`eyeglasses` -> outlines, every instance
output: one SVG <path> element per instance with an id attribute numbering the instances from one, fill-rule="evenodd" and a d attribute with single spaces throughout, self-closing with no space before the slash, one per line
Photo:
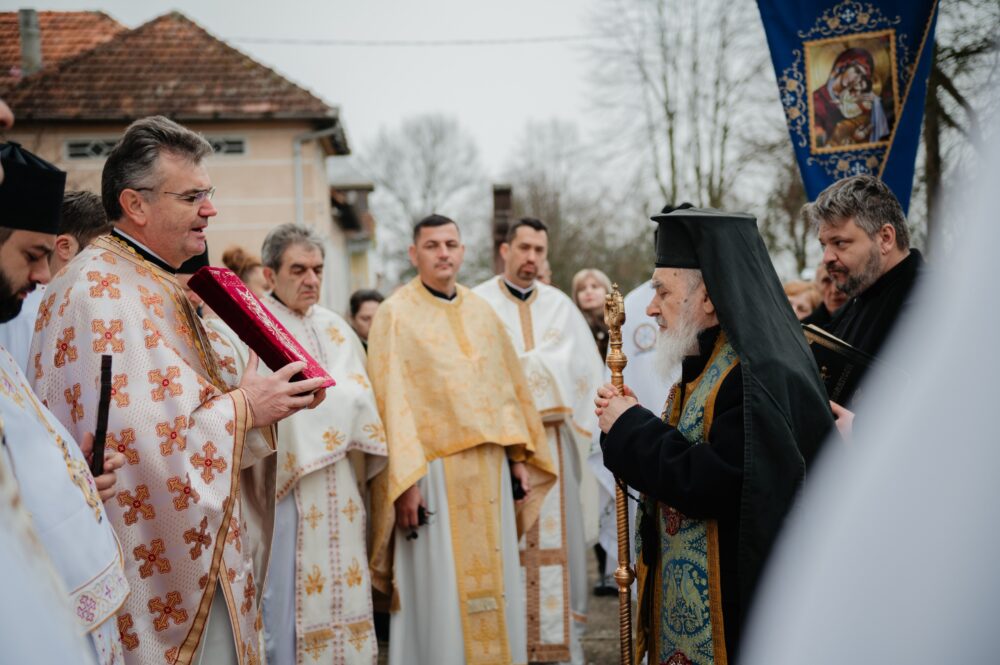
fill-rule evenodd
<path id="1" fill-rule="evenodd" d="M 164 191 L 161 193 L 170 195 L 181 201 L 191 204 L 196 204 L 200 205 L 213 198 L 216 191 L 215 187 L 204 190 L 200 190 L 190 194 L 186 194 Z M 133 188 L 137 191 L 156 191 L 152 188 L 144 187 L 142 188 Z"/>

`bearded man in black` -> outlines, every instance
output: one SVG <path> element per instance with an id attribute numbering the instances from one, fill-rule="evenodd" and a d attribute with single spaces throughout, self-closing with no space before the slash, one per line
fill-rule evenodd
<path id="1" fill-rule="evenodd" d="M 629 388 L 620 392 L 610 383 L 599 389 L 596 401 L 605 465 L 621 480 L 642 493 L 636 532 L 638 586 L 637 657 L 647 653 L 649 663 L 734 663 L 741 627 L 764 561 L 806 470 L 833 423 L 817 369 L 751 216 L 693 208 L 657 215 L 655 293 L 646 312 L 659 326 L 655 363 L 667 371 L 682 362 L 682 377 L 671 391 L 662 421 L 660 404 L 640 406 Z"/>

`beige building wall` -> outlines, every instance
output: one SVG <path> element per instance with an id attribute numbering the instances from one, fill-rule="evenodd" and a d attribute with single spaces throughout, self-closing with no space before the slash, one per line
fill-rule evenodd
<path id="1" fill-rule="evenodd" d="M 219 214 L 210 220 L 207 233 L 212 265 L 221 265 L 222 252 L 231 245 L 240 245 L 258 256 L 266 234 L 277 225 L 296 221 L 293 147 L 294 137 L 313 130 L 313 125 L 303 122 L 269 122 L 265 123 L 191 123 L 186 126 L 212 139 L 243 139 L 245 148 L 243 155 L 216 154 L 207 161 L 210 176 L 217 189 L 214 201 Z M 316 141 L 302 144 L 303 204 L 303 223 L 317 231 L 325 239 L 326 253 L 323 304 L 339 313 L 346 311 L 354 276 L 343 232 L 333 223 L 322 148 Z M 67 152 L 67 142 L 100 139 L 114 141 L 124 132 L 125 124 L 92 124 L 32 126 L 30 121 L 20 121 L 9 137 L 68 172 L 67 188 L 99 192 L 104 158 L 70 158 Z"/>

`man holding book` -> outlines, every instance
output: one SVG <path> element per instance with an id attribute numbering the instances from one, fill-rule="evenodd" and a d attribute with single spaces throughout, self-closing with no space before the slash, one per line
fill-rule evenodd
<path id="1" fill-rule="evenodd" d="M 134 122 L 107 159 L 102 176 L 103 204 L 116 229 L 87 246 L 48 287 L 52 306 L 42 308 L 31 351 L 34 387 L 65 428 L 77 439 L 92 429 L 99 414 L 97 385 L 103 353 L 112 356 L 112 386 L 106 444 L 124 455 L 127 463 L 118 471 L 118 490 L 106 509 L 123 547 L 125 572 L 132 591 L 115 619 L 126 663 L 259 663 L 260 621 L 258 606 L 267 563 L 274 498 L 274 447 L 261 429 L 321 400 L 323 392 L 302 396 L 317 389 L 324 379 L 289 381 L 304 363 L 292 363 L 269 377 L 257 373 L 254 355 L 245 371 L 235 365 L 231 348 L 207 333 L 174 275 L 179 265 L 205 250 L 205 228 L 216 211 L 211 202 L 214 189 L 203 161 L 212 148 L 204 138 L 159 115 Z"/>
<path id="2" fill-rule="evenodd" d="M 751 216 L 690 207 L 657 216 L 655 293 L 646 312 L 659 324 L 655 362 L 666 374 L 680 362 L 683 375 L 671 390 L 663 421 L 659 404 L 640 406 L 628 386 L 621 393 L 610 383 L 600 388 L 596 399 L 605 465 L 620 479 L 643 494 L 636 529 L 638 588 L 638 658 L 647 652 L 649 662 L 720 663 L 734 660 L 740 631 L 765 559 L 804 474 L 832 425 L 826 395 L 813 360 Z"/>
<path id="3" fill-rule="evenodd" d="M 815 201 L 804 206 L 803 213 L 817 233 L 824 251 L 823 262 L 838 289 L 849 298 L 824 328 L 851 346 L 871 356 L 878 356 L 896 323 L 904 314 L 912 302 L 913 289 L 925 263 L 920 252 L 910 247 L 908 229 L 902 208 L 892 191 L 879 179 L 867 174 L 841 179 L 823 191 Z M 844 421 L 850 421 L 854 415 L 843 405 L 833 404 L 839 427 L 845 434 Z M 867 368 L 859 364 L 857 371 L 863 374 Z"/>

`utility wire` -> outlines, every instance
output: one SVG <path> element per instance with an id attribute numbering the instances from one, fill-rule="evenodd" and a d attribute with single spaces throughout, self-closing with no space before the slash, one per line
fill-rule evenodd
<path id="1" fill-rule="evenodd" d="M 252 44 L 308 46 L 386 47 L 433 47 L 514 45 L 581 42 L 609 39 L 609 36 L 590 34 L 592 35 L 564 35 L 512 38 L 458 39 L 424 40 L 413 40 L 395 39 L 385 40 L 363 39 L 333 39 L 247 37 L 232 37 L 231 41 Z"/>

